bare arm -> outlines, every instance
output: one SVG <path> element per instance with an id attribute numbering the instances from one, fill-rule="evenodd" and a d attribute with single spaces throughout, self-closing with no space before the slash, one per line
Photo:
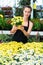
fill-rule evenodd
<path id="1" fill-rule="evenodd" d="M 11 30 L 10 33 L 15 33 L 17 29 L 18 28 L 14 25 Z"/>
<path id="2" fill-rule="evenodd" d="M 31 32 L 33 25 L 33 24 L 30 20 L 29 25 L 29 27 L 27 32 L 23 29 L 21 27 L 21 29 L 25 36 L 29 36 Z"/>
<path id="3" fill-rule="evenodd" d="M 29 25 L 29 27 L 27 33 L 27 35 L 30 35 L 33 25 L 33 24 L 30 20 Z"/>

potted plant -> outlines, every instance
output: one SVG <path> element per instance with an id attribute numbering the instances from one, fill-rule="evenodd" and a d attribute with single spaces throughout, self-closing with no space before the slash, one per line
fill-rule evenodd
<path id="1" fill-rule="evenodd" d="M 33 29 L 31 30 L 36 31 L 40 31 L 41 23 L 40 25 L 40 20 L 36 18 L 35 19 L 31 19 L 31 21 L 32 21 L 34 25 L 33 24 Z"/>

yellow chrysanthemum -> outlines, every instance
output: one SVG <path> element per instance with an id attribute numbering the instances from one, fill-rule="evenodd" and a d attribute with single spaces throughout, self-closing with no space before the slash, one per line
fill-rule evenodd
<path id="1" fill-rule="evenodd" d="M 17 26 L 18 25 L 23 22 L 23 17 L 19 16 L 16 16 L 10 20 L 13 21 L 11 23 L 12 25 L 16 25 L 16 23 L 18 23 Z M 19 24 L 19 22 L 20 22 L 20 23 Z"/>
<path id="2" fill-rule="evenodd" d="M 20 43 L 16 42 L 12 41 L 14 42 L 4 43 L 0 44 L 0 54 L 4 56 L 10 56 L 15 55 L 13 54 L 19 53 L 17 52 L 21 49 L 25 50 L 28 49 L 34 49 L 36 54 L 40 54 L 41 53 L 42 55 L 43 51 L 43 43 L 39 44 L 41 43 L 35 43 L 35 42 L 23 44 L 21 41 Z M 10 54 L 11 55 L 9 55 L 9 54 Z"/>
<path id="3" fill-rule="evenodd" d="M 1 17 L 3 18 L 3 15 L 1 13 L 0 16 Z"/>

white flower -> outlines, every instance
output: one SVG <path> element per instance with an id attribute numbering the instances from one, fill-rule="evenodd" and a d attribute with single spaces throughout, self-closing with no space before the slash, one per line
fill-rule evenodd
<path id="1" fill-rule="evenodd" d="M 34 49 L 31 49 L 30 52 L 31 55 L 35 54 L 34 53 Z"/>
<path id="2" fill-rule="evenodd" d="M 8 55 L 9 54 L 12 53 L 12 52 L 11 48 L 10 50 L 7 50 Z"/>

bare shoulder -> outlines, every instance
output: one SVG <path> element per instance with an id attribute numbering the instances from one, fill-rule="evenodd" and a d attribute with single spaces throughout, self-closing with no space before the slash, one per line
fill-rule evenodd
<path id="1" fill-rule="evenodd" d="M 29 21 L 29 24 L 33 26 L 33 22 L 31 21 Z"/>

